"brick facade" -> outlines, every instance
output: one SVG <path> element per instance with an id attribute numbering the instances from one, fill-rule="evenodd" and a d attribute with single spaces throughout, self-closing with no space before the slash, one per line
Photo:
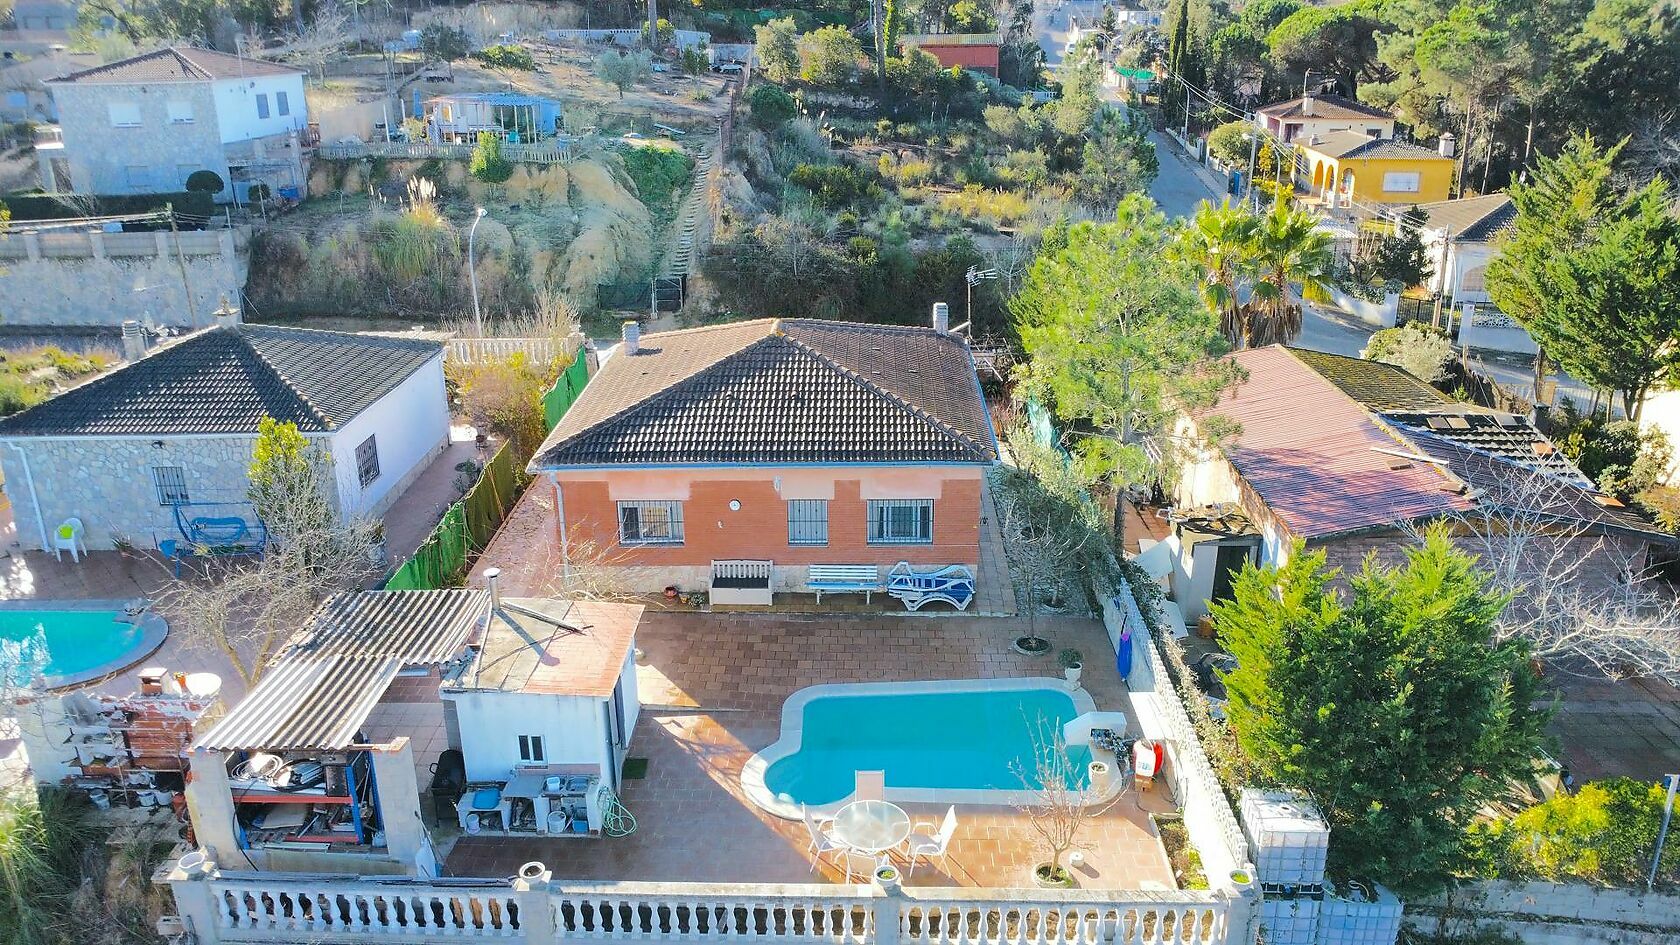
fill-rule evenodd
<path id="1" fill-rule="evenodd" d="M 716 478 L 697 478 L 663 496 L 637 489 L 632 495 L 607 472 L 593 479 L 569 478 L 560 481 L 558 506 L 563 510 L 566 534 L 571 543 L 589 542 L 612 566 L 625 568 L 627 582 L 640 591 L 671 585 L 705 587 L 713 559 L 756 559 L 776 562 L 776 590 L 803 590 L 808 564 L 880 564 L 884 569 L 902 560 L 922 566 L 960 564 L 978 568 L 981 513 L 981 469 L 956 470 L 941 478 L 927 477 L 925 487 L 903 485 L 889 493 L 857 472 L 841 469 L 817 474 L 832 476 L 828 498 L 828 542 L 824 545 L 795 545 L 788 542 L 788 498 L 818 498 L 807 473 L 797 496 L 779 488 L 777 479 L 719 472 Z M 870 544 L 867 539 L 867 505 L 869 498 L 924 498 L 933 500 L 933 542 L 926 544 Z M 684 541 L 679 545 L 621 545 L 618 540 L 618 501 L 630 499 L 678 498 L 683 505 Z M 739 510 L 729 508 L 732 501 L 740 502 Z"/>

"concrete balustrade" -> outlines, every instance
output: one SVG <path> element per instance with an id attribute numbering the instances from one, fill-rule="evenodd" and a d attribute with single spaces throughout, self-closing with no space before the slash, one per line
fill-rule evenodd
<path id="1" fill-rule="evenodd" d="M 893 888 L 859 885 L 696 884 L 608 882 L 554 882 L 542 864 L 528 864 L 514 880 L 468 879 L 435 880 L 286 873 L 222 872 L 202 850 L 184 858 L 169 875 L 180 925 L 191 930 L 200 945 L 254 942 L 411 942 L 496 940 L 529 943 L 656 941 L 695 943 L 825 943 L 849 945 L 1238 945 L 1248 926 L 1246 900 L 1227 892 Z"/>

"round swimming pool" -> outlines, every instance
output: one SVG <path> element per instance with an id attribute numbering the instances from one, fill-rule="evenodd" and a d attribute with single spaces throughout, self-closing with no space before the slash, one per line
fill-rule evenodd
<path id="1" fill-rule="evenodd" d="M 147 611 L 133 617 L 125 613 L 123 601 L 96 600 L 88 601 L 0 601 L 0 672 L 11 676 L 13 683 L 26 686 L 37 674 L 44 677 L 45 688 L 60 688 L 99 679 L 125 668 L 151 654 L 161 644 L 168 631 L 164 619 Z"/>

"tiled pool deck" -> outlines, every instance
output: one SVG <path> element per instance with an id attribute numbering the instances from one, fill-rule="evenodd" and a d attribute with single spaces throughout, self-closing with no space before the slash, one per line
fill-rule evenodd
<path id="1" fill-rule="evenodd" d="M 855 681 L 997 678 L 1058 674 L 1053 659 L 1023 657 L 1009 648 L 1021 625 L 1013 619 L 666 613 L 650 613 L 637 642 L 647 658 L 639 671 L 643 709 L 630 754 L 649 759 L 647 778 L 625 782 L 622 801 L 638 820 L 637 832 L 625 838 L 559 840 L 461 839 L 447 858 L 447 868 L 455 875 L 511 875 L 524 861 L 541 860 L 561 878 L 707 882 L 807 882 L 842 878 L 826 863 L 812 873 L 804 823 L 777 819 L 753 805 L 740 791 L 739 772 L 749 757 L 778 738 L 781 705 L 791 692 L 812 684 Z M 947 873 L 936 864 L 918 865 L 912 884 L 1027 887 L 1031 866 L 1038 858 L 1025 814 L 1008 807 L 961 805 Z M 1089 825 L 1080 885 L 1097 888 L 1171 887 L 1170 870 L 1144 812 L 1172 808 L 1159 789 L 1153 794 L 1128 794 Z M 1073 646 L 1088 655 L 1083 682 L 1100 709 L 1130 712 L 1128 698 L 1108 655 L 1112 653 L 1100 624 L 1092 620 L 1046 619 L 1042 631 L 1060 647 Z M 931 820 L 943 815 L 944 807 L 906 804 L 913 818 Z"/>

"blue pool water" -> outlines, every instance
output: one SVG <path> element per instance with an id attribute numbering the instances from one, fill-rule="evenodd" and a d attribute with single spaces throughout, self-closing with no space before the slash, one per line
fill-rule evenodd
<path id="1" fill-rule="evenodd" d="M 800 750 L 769 765 L 763 778 L 772 797 L 785 795 L 797 803 L 820 805 L 838 801 L 854 792 L 856 770 L 884 770 L 887 788 L 1018 790 L 1038 788 L 1034 743 L 1047 745 L 1064 724 L 1078 714 L 1069 694 L 1053 689 L 864 694 L 840 694 L 814 697 L 803 709 Z M 1079 787 L 1085 786 L 1090 752 L 1086 746 L 1068 746 L 1067 755 Z"/>
<path id="2" fill-rule="evenodd" d="M 47 677 L 73 675 L 110 664 L 118 664 L 142 642 L 143 633 L 140 627 L 124 619 L 120 612 L 109 610 L 20 610 L 0 609 L 0 672 L 10 672 L 18 683 L 26 683 L 36 671 Z"/>

